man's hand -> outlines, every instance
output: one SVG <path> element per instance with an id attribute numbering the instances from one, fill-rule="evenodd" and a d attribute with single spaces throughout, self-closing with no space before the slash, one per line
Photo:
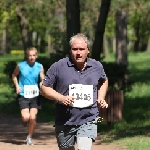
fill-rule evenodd
<path id="1" fill-rule="evenodd" d="M 17 86 L 16 89 L 16 93 L 18 94 L 22 91 L 21 87 Z"/>
<path id="2" fill-rule="evenodd" d="M 60 102 L 64 104 L 65 105 L 69 105 L 74 102 L 74 97 L 72 96 L 70 96 L 66 95 L 68 96 L 63 96 L 63 98 L 61 98 Z"/>
<path id="3" fill-rule="evenodd" d="M 99 106 L 102 108 L 108 108 L 108 105 L 104 99 L 98 99 L 97 101 Z"/>

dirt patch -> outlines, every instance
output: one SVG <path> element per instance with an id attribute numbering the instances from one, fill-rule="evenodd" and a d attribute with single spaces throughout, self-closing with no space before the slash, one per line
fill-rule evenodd
<path id="1" fill-rule="evenodd" d="M 58 148 L 55 137 L 54 128 L 53 126 L 47 123 L 38 123 L 37 121 L 37 124 L 33 138 L 34 145 L 32 146 L 27 146 L 25 141 L 27 134 L 27 128 L 23 127 L 20 123 L 20 118 L 15 118 L 7 115 L 1 114 L 0 117 L 0 149 L 13 150 L 27 150 L 25 149 L 32 150 L 58 150 Z M 113 144 L 107 145 L 101 145 L 100 143 L 100 139 L 99 141 L 97 137 L 96 143 L 95 141 L 93 144 L 92 150 L 122 150 L 116 145 L 111 145 Z"/>

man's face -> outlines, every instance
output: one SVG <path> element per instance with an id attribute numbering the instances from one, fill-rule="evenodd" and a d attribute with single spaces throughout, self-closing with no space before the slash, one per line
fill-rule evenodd
<path id="1" fill-rule="evenodd" d="M 78 38 L 80 39 L 76 39 L 72 42 L 71 49 L 71 57 L 75 64 L 83 64 L 85 61 L 89 52 L 88 47 L 87 49 L 87 44 L 85 42 L 82 38 Z"/>
<path id="2" fill-rule="evenodd" d="M 37 56 L 37 52 L 34 50 L 30 50 L 32 51 L 28 51 L 26 55 L 27 60 L 29 64 L 33 64 L 36 60 Z"/>

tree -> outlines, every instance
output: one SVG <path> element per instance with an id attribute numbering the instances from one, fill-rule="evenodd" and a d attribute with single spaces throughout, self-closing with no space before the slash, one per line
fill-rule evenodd
<path id="1" fill-rule="evenodd" d="M 126 13 L 123 9 L 122 11 L 118 11 L 116 14 L 116 60 L 117 64 L 120 64 L 127 65 L 127 18 Z"/>
<path id="2" fill-rule="evenodd" d="M 66 11 L 67 27 L 67 40 L 69 41 L 71 36 L 80 32 L 80 9 L 79 0 L 66 0 Z"/>
<path id="3" fill-rule="evenodd" d="M 103 36 L 105 31 L 105 27 L 108 14 L 111 2 L 111 0 L 102 0 L 100 11 L 100 15 L 98 21 L 96 30 L 95 35 L 95 39 L 93 44 L 92 53 L 92 58 L 93 58 L 99 61 L 100 59 L 100 54 L 102 53 L 103 47 Z"/>
<path id="4" fill-rule="evenodd" d="M 32 32 L 30 32 L 29 27 L 29 22 L 27 17 L 27 13 L 25 9 L 20 7 L 21 6 L 17 6 L 16 8 L 16 12 L 18 20 L 19 26 L 20 26 L 20 30 L 22 35 L 22 39 L 24 48 L 25 51 L 27 48 L 32 46 Z"/>
<path id="5" fill-rule="evenodd" d="M 1 13 L 0 18 L 1 18 L 0 33 L 0 55 L 2 55 L 8 53 L 9 53 L 10 49 L 10 35 L 8 31 L 9 27 L 8 21 L 10 17 L 10 14 L 5 11 L 4 11 L 2 12 Z"/>

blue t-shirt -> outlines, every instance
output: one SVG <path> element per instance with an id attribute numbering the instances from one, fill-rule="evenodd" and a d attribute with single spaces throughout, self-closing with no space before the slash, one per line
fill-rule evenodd
<path id="1" fill-rule="evenodd" d="M 24 61 L 19 63 L 18 62 L 19 70 L 20 70 L 19 77 L 19 86 L 20 86 L 22 90 L 19 94 L 22 96 L 24 96 L 24 85 L 37 85 L 38 87 L 38 82 L 39 76 L 42 66 L 43 65 L 37 62 L 33 63 L 35 64 L 31 66 L 26 62 L 28 61 Z"/>
<path id="2" fill-rule="evenodd" d="M 102 81 L 106 80 L 106 75 L 103 68 L 102 64 L 100 62 L 90 58 L 87 58 L 87 64 L 84 70 L 82 71 L 78 71 L 74 64 L 72 62 L 70 57 L 68 57 L 60 60 L 52 65 L 51 65 L 46 74 L 45 78 L 43 82 L 43 85 L 53 88 L 58 92 L 64 95 L 69 95 L 69 85 L 74 84 L 93 85 L 93 105 L 85 108 L 80 108 L 63 105 L 62 103 L 58 102 L 56 102 L 56 117 L 55 124 L 60 125 L 64 124 L 67 125 L 80 125 L 92 120 L 96 118 L 99 114 L 98 108 L 97 105 L 97 91 L 98 81 Z"/>

